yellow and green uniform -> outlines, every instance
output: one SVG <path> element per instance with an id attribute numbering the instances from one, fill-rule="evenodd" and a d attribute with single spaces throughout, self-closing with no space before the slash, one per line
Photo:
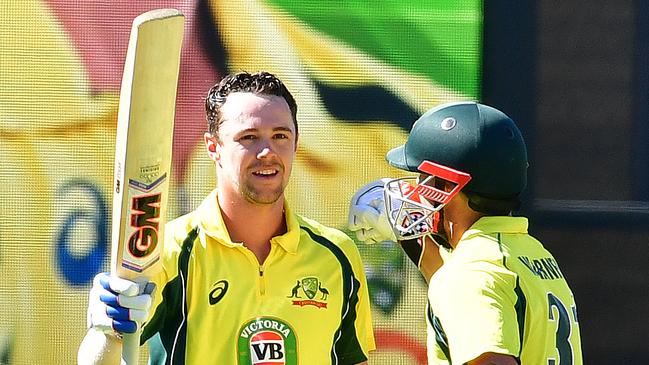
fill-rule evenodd
<path id="1" fill-rule="evenodd" d="M 152 363 L 202 364 L 352 364 L 365 361 L 374 344 L 367 287 L 361 260 L 353 241 L 341 232 L 292 213 L 289 208 L 285 208 L 287 232 L 271 239 L 271 252 L 261 266 L 255 255 L 240 243 L 232 242 L 224 225 L 214 190 L 203 202 L 198 209 L 169 223 L 166 227 L 162 264 L 163 270 L 154 280 L 157 285 L 152 317 L 145 326 L 142 339 L 149 339 Z"/>
<path id="2" fill-rule="evenodd" d="M 528 221 L 523 217 L 482 217 L 466 231 L 456 247 L 445 259 L 443 266 L 432 276 L 429 286 L 428 337 L 428 350 L 429 364 L 463 364 L 487 352 L 492 352 L 511 355 L 519 359 L 521 364 L 554 364 L 559 365 L 582 364 L 581 343 L 574 297 L 555 259 L 539 242 L 527 233 Z"/>

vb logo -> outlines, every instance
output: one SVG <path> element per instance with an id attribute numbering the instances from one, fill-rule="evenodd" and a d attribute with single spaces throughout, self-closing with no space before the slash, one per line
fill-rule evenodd
<path id="1" fill-rule="evenodd" d="M 252 337 L 250 343 L 250 351 L 252 359 L 252 364 L 285 364 L 285 351 L 283 337 L 279 334 L 272 331 L 267 331 L 263 332 L 259 332 Z"/>
<path id="2" fill-rule="evenodd" d="M 157 193 L 152 195 L 146 195 L 133 197 L 132 200 L 130 223 L 134 230 L 131 234 L 128 241 L 128 251 L 135 257 L 141 258 L 146 256 L 155 250 L 158 240 L 158 228 L 160 216 L 160 210 L 161 194 Z"/>
<path id="3" fill-rule="evenodd" d="M 270 365 L 297 365 L 297 340 L 293 329 L 286 323 L 277 318 L 265 317 L 260 317 L 248 321 L 240 330 L 238 338 L 238 348 L 239 364 Z"/>

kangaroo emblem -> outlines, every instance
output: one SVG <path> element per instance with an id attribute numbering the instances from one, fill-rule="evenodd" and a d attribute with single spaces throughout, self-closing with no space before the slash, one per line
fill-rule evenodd
<path id="1" fill-rule="evenodd" d="M 291 297 L 290 295 L 289 298 L 301 298 L 298 293 L 298 291 L 301 287 L 301 284 L 299 280 L 298 280 L 296 284 L 292 289 Z"/>

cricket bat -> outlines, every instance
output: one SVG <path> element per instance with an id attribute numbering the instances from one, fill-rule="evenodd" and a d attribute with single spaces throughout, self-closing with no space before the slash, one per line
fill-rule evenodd
<path id="1" fill-rule="evenodd" d="M 115 153 L 112 225 L 111 273 L 119 277 L 135 281 L 146 279 L 148 274 L 155 270 L 160 257 L 167 208 L 171 163 L 175 108 L 181 49 L 184 31 L 184 16 L 176 9 L 155 9 L 137 16 L 133 21 L 121 85 Z M 123 336 L 122 364 L 132 365 L 138 363 L 140 330 L 137 333 Z"/>

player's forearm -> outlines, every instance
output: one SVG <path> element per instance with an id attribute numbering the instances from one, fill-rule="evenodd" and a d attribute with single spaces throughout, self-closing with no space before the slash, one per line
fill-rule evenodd
<path id="1" fill-rule="evenodd" d="M 446 250 L 439 246 L 430 239 L 425 239 L 425 244 L 422 256 L 420 261 L 419 268 L 427 283 L 428 283 L 433 275 L 443 264 L 443 260 L 441 254 L 441 250 Z"/>
<path id="2" fill-rule="evenodd" d="M 78 365 L 116 365 L 120 364 L 121 348 L 121 342 L 116 336 L 108 335 L 102 331 L 93 328 L 89 329 L 80 346 L 78 353 Z"/>
<path id="3" fill-rule="evenodd" d="M 487 353 L 482 353 L 479 357 L 468 362 L 468 365 L 518 365 L 518 362 L 513 356 L 489 352 Z"/>
<path id="4" fill-rule="evenodd" d="M 408 257 L 418 268 L 427 283 L 428 283 L 433 274 L 440 268 L 443 262 L 439 250 L 439 246 L 427 238 L 419 238 L 421 239 L 406 240 L 398 242 Z M 420 243 L 423 241 L 423 245 Z"/>

